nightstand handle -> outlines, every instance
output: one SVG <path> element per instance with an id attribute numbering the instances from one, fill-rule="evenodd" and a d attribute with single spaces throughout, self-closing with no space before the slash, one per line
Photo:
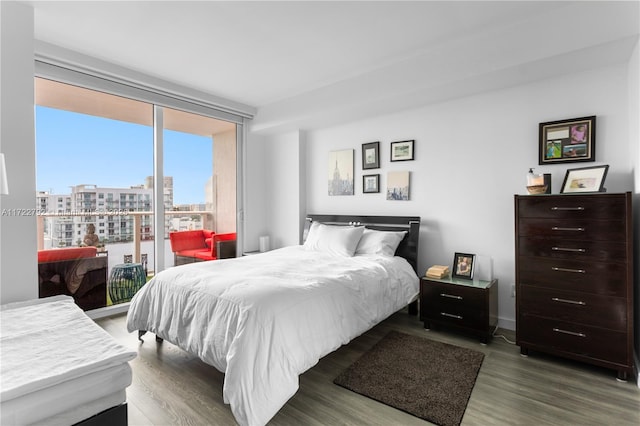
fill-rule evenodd
<path id="1" fill-rule="evenodd" d="M 442 297 L 445 297 L 460 300 L 464 299 L 463 298 L 462 296 L 453 295 L 444 293 L 440 293 L 441 298 Z"/>
<path id="2" fill-rule="evenodd" d="M 450 314 L 444 312 L 440 312 L 441 316 L 444 316 L 453 318 L 461 320 L 463 319 L 463 317 L 458 315 Z"/>
<path id="3" fill-rule="evenodd" d="M 585 208 L 580 206 L 578 207 L 552 207 L 551 210 L 556 211 L 584 211 L 585 209 Z"/>
<path id="4" fill-rule="evenodd" d="M 586 337 L 586 335 L 582 333 L 574 332 L 560 329 L 556 328 L 553 328 L 553 331 L 556 332 L 570 335 L 578 337 Z"/>
<path id="5" fill-rule="evenodd" d="M 582 248 L 572 248 L 556 247 L 552 247 L 552 250 L 555 251 L 577 252 L 581 253 L 585 253 L 586 251 L 586 249 Z"/>
<path id="6" fill-rule="evenodd" d="M 565 272 L 580 273 L 586 273 L 586 271 L 581 269 L 572 269 L 564 268 L 552 267 L 551 269 L 555 271 Z"/>
<path id="7" fill-rule="evenodd" d="M 554 297 L 553 296 L 552 301 L 570 304 L 580 305 L 585 306 L 586 304 L 586 302 L 580 301 L 576 301 L 572 300 L 564 299 Z"/>
<path id="8" fill-rule="evenodd" d="M 581 227 L 574 228 L 566 227 L 552 227 L 551 229 L 554 231 L 575 231 L 582 232 L 586 229 L 585 228 Z"/>

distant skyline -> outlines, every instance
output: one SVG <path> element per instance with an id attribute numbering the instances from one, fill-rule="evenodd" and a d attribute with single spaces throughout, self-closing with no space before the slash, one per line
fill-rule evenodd
<path id="1" fill-rule="evenodd" d="M 45 191 L 55 194 L 70 194 L 71 186 L 87 184 L 103 187 L 126 188 L 144 183 L 146 176 L 153 176 L 153 127 L 40 106 L 36 106 L 36 185 L 38 191 Z M 174 190 L 174 204 L 193 204 L 205 202 L 205 186 L 213 172 L 213 156 L 211 138 L 168 130 L 164 130 L 164 176 L 173 176 Z"/>

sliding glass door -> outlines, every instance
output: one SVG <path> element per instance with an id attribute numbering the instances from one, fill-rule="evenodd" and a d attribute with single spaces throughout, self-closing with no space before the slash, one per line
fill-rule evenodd
<path id="1" fill-rule="evenodd" d="M 236 233 L 236 125 L 229 122 L 169 108 L 163 108 L 163 158 L 165 209 L 165 222 L 166 238 L 171 233 L 202 230 L 206 246 L 199 257 L 183 259 L 180 263 L 206 260 L 210 257 L 216 257 L 213 234 Z M 171 244 L 164 264 L 173 266 L 178 259 Z M 193 249 L 199 248 L 195 239 Z"/>
<path id="2" fill-rule="evenodd" d="M 72 296 L 83 309 L 89 310 L 127 303 L 139 288 L 159 270 L 174 265 L 174 256 L 168 239 L 170 233 L 185 230 L 206 229 L 218 232 L 236 232 L 236 124 L 145 102 L 42 78 L 36 78 L 36 148 L 39 292 L 41 298 L 63 293 Z M 154 115 L 162 117 L 160 129 L 155 129 Z M 157 153 L 163 153 L 164 161 L 158 161 Z M 162 203 L 153 203 L 156 196 L 162 199 Z"/>

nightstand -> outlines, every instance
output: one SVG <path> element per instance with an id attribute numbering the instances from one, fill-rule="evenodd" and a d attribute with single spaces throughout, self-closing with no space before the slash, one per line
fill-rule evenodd
<path id="1" fill-rule="evenodd" d="M 488 343 L 498 323 L 498 280 L 487 281 L 479 280 L 468 280 L 448 277 L 440 279 L 422 277 L 420 281 L 420 318 L 424 323 L 425 328 L 429 329 L 433 325 L 445 326 L 472 334 L 479 337 L 482 343 Z"/>

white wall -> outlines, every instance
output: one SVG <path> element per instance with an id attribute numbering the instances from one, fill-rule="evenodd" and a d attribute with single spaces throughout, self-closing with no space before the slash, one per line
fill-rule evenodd
<path id="1" fill-rule="evenodd" d="M 259 237 L 264 235 L 269 236 L 271 249 L 298 244 L 300 224 L 305 213 L 304 141 L 304 136 L 299 130 L 280 135 L 263 136 L 253 133 L 248 134 L 246 145 L 245 231 L 244 240 L 245 251 L 256 251 L 259 247 Z"/>
<path id="2" fill-rule="evenodd" d="M 34 69 L 34 18 L 31 6 L 15 2 L 0 2 L 0 61 L 1 65 L 0 84 L 0 151 L 5 154 L 8 178 L 9 195 L 0 195 L 0 209 L 3 213 L 0 217 L 0 303 L 5 303 L 38 297 L 38 286 L 36 246 L 35 181 L 34 104 L 34 85 L 33 81 Z"/>
<path id="3" fill-rule="evenodd" d="M 261 182 L 266 173 L 266 168 L 264 158 L 266 150 L 263 137 L 247 132 L 245 143 L 244 152 L 245 163 L 244 164 L 244 182 L 245 186 L 244 191 L 244 222 L 243 249 L 245 252 L 258 250 L 259 244 L 258 239 L 260 235 L 266 235 L 268 230 L 267 218 L 265 217 L 266 201 L 266 193 Z"/>
<path id="4" fill-rule="evenodd" d="M 256 177 L 253 182 L 260 182 L 259 184 L 264 191 L 265 205 L 263 212 L 268 227 L 263 235 L 270 235 L 271 248 L 278 248 L 286 246 L 300 244 L 300 227 L 305 213 L 304 184 L 305 180 L 304 169 L 304 136 L 299 130 L 282 135 L 268 136 L 263 140 L 264 147 L 263 158 L 265 168 L 264 175 Z"/>
<path id="5" fill-rule="evenodd" d="M 610 192 L 630 191 L 633 186 L 633 162 L 627 151 L 629 137 L 628 70 L 626 64 L 561 77 L 439 104 L 308 132 L 306 136 L 306 209 L 302 208 L 299 213 L 330 213 L 384 215 L 417 215 L 422 217 L 419 271 L 433 264 L 451 264 L 456 251 L 486 255 L 492 257 L 494 275 L 500 281 L 500 326 L 515 329 L 515 299 L 511 298 L 511 286 L 514 282 L 514 194 L 525 194 L 525 176 L 530 166 L 540 172 L 551 173 L 553 192 L 558 193 L 567 169 L 599 164 L 610 164 L 606 186 Z M 538 166 L 538 122 L 597 115 L 597 162 L 544 166 Z M 288 199 L 279 183 L 289 188 L 297 175 L 296 139 L 288 135 L 266 138 L 267 164 L 278 176 L 266 186 L 272 237 L 285 243 L 291 241 L 291 216 L 298 203 Z M 329 150 L 355 149 L 355 196 L 329 197 L 327 191 Z M 381 168 L 366 173 L 381 173 L 381 194 L 362 194 L 361 143 L 381 141 Z M 411 201 L 386 201 L 384 192 L 387 171 L 406 170 L 411 172 Z M 390 163 L 389 142 L 415 138 L 415 161 Z"/>

